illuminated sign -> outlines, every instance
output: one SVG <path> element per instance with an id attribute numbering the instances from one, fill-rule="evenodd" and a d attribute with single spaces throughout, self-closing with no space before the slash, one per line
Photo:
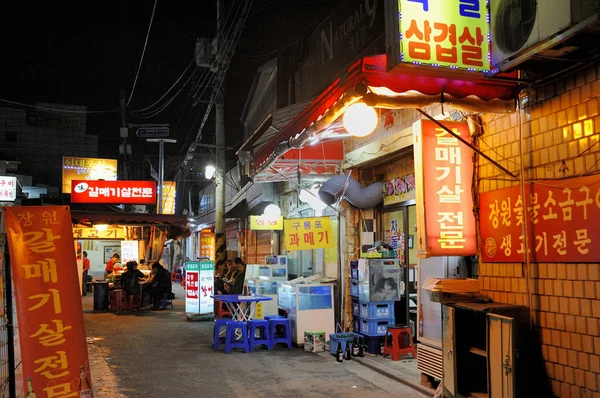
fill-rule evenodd
<path id="1" fill-rule="evenodd" d="M 112 181 L 117 180 L 117 159 L 111 159 L 90 158 L 76 157 L 63 157 L 62 178 L 62 193 L 71 193 L 72 186 L 71 183 L 72 180 L 107 180 Z"/>
<path id="2" fill-rule="evenodd" d="M 333 243 L 332 239 L 330 217 L 315 217 L 313 218 L 289 219 L 284 220 L 284 231 L 286 248 L 288 251 L 301 250 L 308 250 L 320 248 L 331 248 Z"/>
<path id="3" fill-rule="evenodd" d="M 210 261 L 193 261 L 185 263 L 186 275 L 186 292 L 185 313 L 200 314 L 212 313 L 214 310 L 214 303 L 212 298 L 214 282 L 214 262 Z"/>
<path id="4" fill-rule="evenodd" d="M 417 192 L 417 215 L 418 255 L 427 257 L 432 256 L 458 255 L 463 256 L 475 255 L 477 251 L 475 218 L 473 214 L 473 200 L 471 190 L 471 183 L 473 172 L 472 151 L 455 137 L 430 120 L 422 120 L 414 124 L 415 136 L 415 169 Z M 470 132 L 467 122 L 449 122 L 443 121 L 443 125 L 466 141 L 471 143 Z"/>
<path id="5" fill-rule="evenodd" d="M 152 181 L 107 181 L 85 180 L 72 180 L 71 199 L 72 203 L 87 203 L 148 204 L 152 204 L 156 203 L 156 183 Z"/>
<path id="6" fill-rule="evenodd" d="M 490 71 L 490 63 L 489 22 L 487 0 L 398 0 L 399 13 L 400 53 L 400 62 L 446 67 L 473 71 Z"/>
<path id="7" fill-rule="evenodd" d="M 275 220 L 269 220 L 262 216 L 250 216 L 250 230 L 283 230 L 283 217 L 281 216 Z"/>
<path id="8" fill-rule="evenodd" d="M 176 181 L 163 181 L 162 196 L 162 214 L 175 214 L 176 185 Z"/>
<path id="9" fill-rule="evenodd" d="M 15 201 L 16 197 L 16 192 L 17 181 L 16 177 L 4 176 L 0 176 L 0 202 L 5 201 Z"/>
<path id="10" fill-rule="evenodd" d="M 545 181 L 541 184 L 525 185 L 525 195 L 523 199 L 519 186 L 488 192 L 480 194 L 480 222 L 482 253 L 482 260 L 486 262 L 525 262 L 525 241 L 523 233 L 523 223 L 527 221 L 529 240 L 530 260 L 534 262 L 583 263 L 600 263 L 600 231 L 595 225 L 600 219 L 600 176 L 594 175 L 563 180 Z"/>
<path id="11" fill-rule="evenodd" d="M 200 259 L 208 259 L 214 261 L 215 255 L 215 250 L 216 245 L 215 234 L 209 230 L 202 230 L 200 233 Z"/>

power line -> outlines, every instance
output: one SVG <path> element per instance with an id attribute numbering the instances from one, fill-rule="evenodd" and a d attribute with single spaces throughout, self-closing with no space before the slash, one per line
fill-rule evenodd
<path id="1" fill-rule="evenodd" d="M 110 113 L 119 112 L 119 109 L 101 110 L 91 110 L 93 111 L 85 110 L 87 111 L 79 110 L 72 110 L 56 108 L 45 107 L 34 105 L 27 104 L 9 100 L 3 99 L 0 98 L 0 102 L 11 104 L 33 109 L 45 110 L 46 111 L 61 113 L 87 114 L 93 114 Z"/>

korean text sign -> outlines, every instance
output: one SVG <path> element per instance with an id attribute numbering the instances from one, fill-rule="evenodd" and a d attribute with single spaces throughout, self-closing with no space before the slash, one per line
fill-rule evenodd
<path id="1" fill-rule="evenodd" d="M 215 234 L 209 230 L 208 231 L 202 230 L 200 234 L 200 257 L 205 259 L 214 260 L 216 247 L 216 241 Z"/>
<path id="2" fill-rule="evenodd" d="M 315 218 L 284 219 L 284 231 L 286 248 L 290 251 L 297 250 L 308 250 L 320 248 L 329 248 L 333 246 L 331 231 L 330 217 L 313 217 Z"/>
<path id="3" fill-rule="evenodd" d="M 63 157 L 62 182 L 62 193 L 71 193 L 72 186 L 71 181 L 74 180 L 108 180 L 112 181 L 117 180 L 117 159 L 88 158 L 78 157 Z"/>
<path id="4" fill-rule="evenodd" d="M 199 314 L 205 314 L 214 312 L 214 303 L 211 295 L 213 295 L 214 277 L 214 262 L 210 261 L 201 261 L 199 264 Z"/>
<path id="5" fill-rule="evenodd" d="M 185 309 L 185 313 L 190 313 L 199 314 L 199 274 L 200 262 L 191 261 L 193 262 L 186 262 L 185 265 L 186 272 L 185 279 L 186 296 Z"/>
<path id="6" fill-rule="evenodd" d="M 419 256 L 426 252 L 428 256 L 461 255 L 474 255 L 477 251 L 476 243 L 475 218 L 473 214 L 473 203 L 471 185 L 473 173 L 472 150 L 462 143 L 455 137 L 430 120 L 420 120 L 415 129 L 415 151 L 417 186 L 417 207 Z M 472 142 L 467 122 L 443 122 L 444 126 L 468 142 Z"/>
<path id="7" fill-rule="evenodd" d="M 144 204 L 151 205 L 156 203 L 156 183 L 152 181 L 120 181 L 88 180 L 72 180 L 71 199 L 73 203 L 133 204 Z"/>
<path id="8" fill-rule="evenodd" d="M 88 381 L 91 381 L 81 300 L 81 292 L 72 235 L 70 208 L 62 206 L 4 207 L 4 209 L 15 291 L 16 305 L 19 323 L 24 381 L 31 377 L 34 390 L 40 397 L 79 397 L 80 367 L 84 367 Z M 81 396 L 92 397 L 91 391 L 87 390 Z"/>
<path id="9" fill-rule="evenodd" d="M 272 220 L 268 219 L 263 216 L 250 216 L 250 230 L 283 230 L 283 218 L 281 215 L 278 219 Z"/>
<path id="10" fill-rule="evenodd" d="M 8 176 L 0 176 L 0 202 L 5 201 L 15 201 L 17 192 L 16 188 L 17 184 L 17 180 L 16 177 Z"/>
<path id="11" fill-rule="evenodd" d="M 525 250 L 523 230 L 523 223 L 527 222 L 530 260 L 534 262 L 600 262 L 600 231 L 596 224 L 600 218 L 600 176 L 596 175 L 574 179 L 543 181 L 543 184 L 527 184 L 524 199 L 519 186 L 484 193 L 480 194 L 480 225 L 482 241 L 482 260 L 488 262 L 525 262 Z"/>
<path id="12" fill-rule="evenodd" d="M 399 25 L 401 58 L 402 62 L 424 64 L 478 71 L 490 71 L 490 45 L 488 39 L 489 26 L 486 0 L 398 0 L 399 14 L 400 18 Z"/>

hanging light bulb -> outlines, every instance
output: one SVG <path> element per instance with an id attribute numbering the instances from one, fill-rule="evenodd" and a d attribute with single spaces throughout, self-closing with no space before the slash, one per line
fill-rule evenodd
<path id="1" fill-rule="evenodd" d="M 299 199 L 304 202 L 308 204 L 313 210 L 320 211 L 326 208 L 328 206 L 324 202 L 319 199 L 318 194 L 318 186 L 316 186 L 312 188 L 311 187 L 310 192 L 304 189 L 301 190 L 299 194 Z"/>
<path id="2" fill-rule="evenodd" d="M 96 230 L 100 232 L 105 231 L 108 229 L 108 224 L 97 224 L 94 226 Z"/>
<path id="3" fill-rule="evenodd" d="M 354 136 L 359 137 L 363 137 L 368 135 L 373 132 L 378 122 L 378 116 L 376 110 L 362 102 L 357 102 L 348 107 L 344 114 L 343 119 L 344 126 L 347 131 Z"/>
<path id="4" fill-rule="evenodd" d="M 215 174 L 216 170 L 216 168 L 215 167 L 211 165 L 207 165 L 205 168 L 205 177 L 208 179 L 212 179 Z"/>
<path id="5" fill-rule="evenodd" d="M 278 205 L 271 203 L 273 204 L 270 204 L 264 209 L 263 216 L 266 220 L 273 221 L 278 220 L 281 215 L 281 210 Z"/>

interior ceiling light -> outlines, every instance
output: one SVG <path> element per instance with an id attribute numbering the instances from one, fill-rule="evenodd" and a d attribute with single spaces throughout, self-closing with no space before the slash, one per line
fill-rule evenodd
<path id="1" fill-rule="evenodd" d="M 357 102 L 348 107 L 343 116 L 343 123 L 346 130 L 355 137 L 363 137 L 368 135 L 373 132 L 377 125 L 378 121 L 378 116 L 376 110 L 362 102 Z"/>
<path id="2" fill-rule="evenodd" d="M 96 230 L 100 232 L 105 231 L 108 229 L 108 224 L 97 224 L 94 226 Z"/>

